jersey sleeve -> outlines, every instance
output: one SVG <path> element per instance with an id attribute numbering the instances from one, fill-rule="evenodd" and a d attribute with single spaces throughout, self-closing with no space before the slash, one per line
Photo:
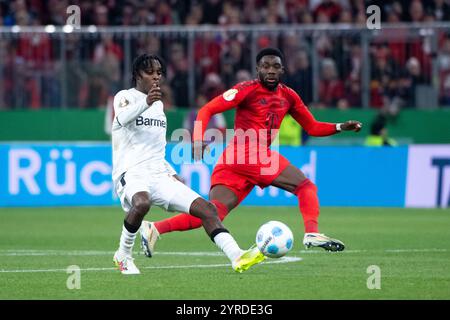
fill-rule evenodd
<path id="1" fill-rule="evenodd" d="M 140 114 L 150 107 L 146 101 L 146 97 L 137 100 L 130 94 L 126 90 L 122 90 L 115 95 L 113 104 L 114 106 L 115 118 L 120 126 L 125 126 L 136 119 Z M 158 103 L 163 103 L 160 101 L 156 101 L 151 105 Z"/>
<path id="2" fill-rule="evenodd" d="M 309 135 L 314 136 L 327 136 L 332 135 L 338 132 L 336 129 L 336 124 L 334 123 L 323 122 L 317 121 L 296 92 L 289 88 L 289 94 L 291 98 L 292 104 L 289 112 L 292 116 L 305 130 Z"/>
<path id="3" fill-rule="evenodd" d="M 194 126 L 193 141 L 203 141 L 204 134 L 211 118 L 214 114 L 221 113 L 236 107 L 243 101 L 250 91 L 249 87 L 252 86 L 246 86 L 241 83 L 226 91 L 222 94 L 216 97 L 209 102 L 200 109 L 197 116 Z"/>

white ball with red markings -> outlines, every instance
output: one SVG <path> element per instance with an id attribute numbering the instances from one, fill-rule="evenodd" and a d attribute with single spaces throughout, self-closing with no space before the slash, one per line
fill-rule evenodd
<path id="1" fill-rule="evenodd" d="M 285 224 L 279 221 L 269 221 L 261 226 L 257 232 L 256 237 L 256 243 L 260 251 L 266 256 L 272 258 L 279 258 L 287 254 L 293 247 L 294 239 L 292 232 L 289 227 Z"/>

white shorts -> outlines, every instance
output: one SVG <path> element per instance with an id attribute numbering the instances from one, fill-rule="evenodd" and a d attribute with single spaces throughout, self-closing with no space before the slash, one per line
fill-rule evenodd
<path id="1" fill-rule="evenodd" d="M 132 208 L 132 197 L 138 192 L 148 192 L 150 196 L 151 205 L 160 207 L 168 211 L 189 213 L 191 205 L 196 199 L 201 197 L 200 195 L 167 173 L 161 173 L 155 174 L 145 170 L 132 170 L 125 173 L 122 179 L 116 183 L 116 192 L 121 202 L 122 207 L 126 213 Z"/>

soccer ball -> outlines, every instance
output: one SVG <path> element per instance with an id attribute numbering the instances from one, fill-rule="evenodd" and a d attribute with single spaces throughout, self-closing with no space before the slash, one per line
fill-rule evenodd
<path id="1" fill-rule="evenodd" d="M 277 258 L 281 257 L 285 255 L 292 249 L 294 240 L 292 232 L 288 226 L 281 222 L 277 221 L 269 221 L 261 226 L 257 232 L 256 237 L 256 243 L 260 251 L 266 256 L 272 258 Z"/>

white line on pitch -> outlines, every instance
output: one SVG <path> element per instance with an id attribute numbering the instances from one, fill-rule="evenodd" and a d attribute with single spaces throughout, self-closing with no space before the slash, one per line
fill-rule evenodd
<path id="1" fill-rule="evenodd" d="M 205 268 L 226 267 L 230 267 L 230 264 L 208 264 L 204 265 L 180 265 L 158 266 L 153 266 L 139 267 L 142 269 L 175 269 L 198 268 Z M 34 269 L 12 270 L 6 270 L 0 269 L 0 273 L 26 273 L 49 272 L 67 272 L 67 269 L 63 269 Z M 278 259 L 265 261 L 264 264 L 279 264 L 284 263 L 297 262 L 303 259 L 299 257 L 283 257 Z M 111 268 L 80 268 L 80 271 L 108 271 L 117 270 L 117 268 L 109 267 Z"/>
<path id="2" fill-rule="evenodd" d="M 114 251 L 79 250 L 38 250 L 18 249 L 14 250 L 0 250 L 0 256 L 102 256 L 113 255 Z M 400 253 L 438 252 L 447 252 L 449 249 L 429 248 L 423 249 L 396 249 L 374 250 L 346 250 L 341 253 L 348 254 L 356 253 L 373 252 Z M 224 253 L 211 251 L 203 252 L 169 252 L 171 251 L 161 252 L 156 251 L 154 254 L 159 255 L 204 256 L 220 256 Z M 328 252 L 321 250 L 298 250 L 293 252 L 301 254 L 327 254 Z M 134 254 L 141 254 L 138 251 Z"/>

